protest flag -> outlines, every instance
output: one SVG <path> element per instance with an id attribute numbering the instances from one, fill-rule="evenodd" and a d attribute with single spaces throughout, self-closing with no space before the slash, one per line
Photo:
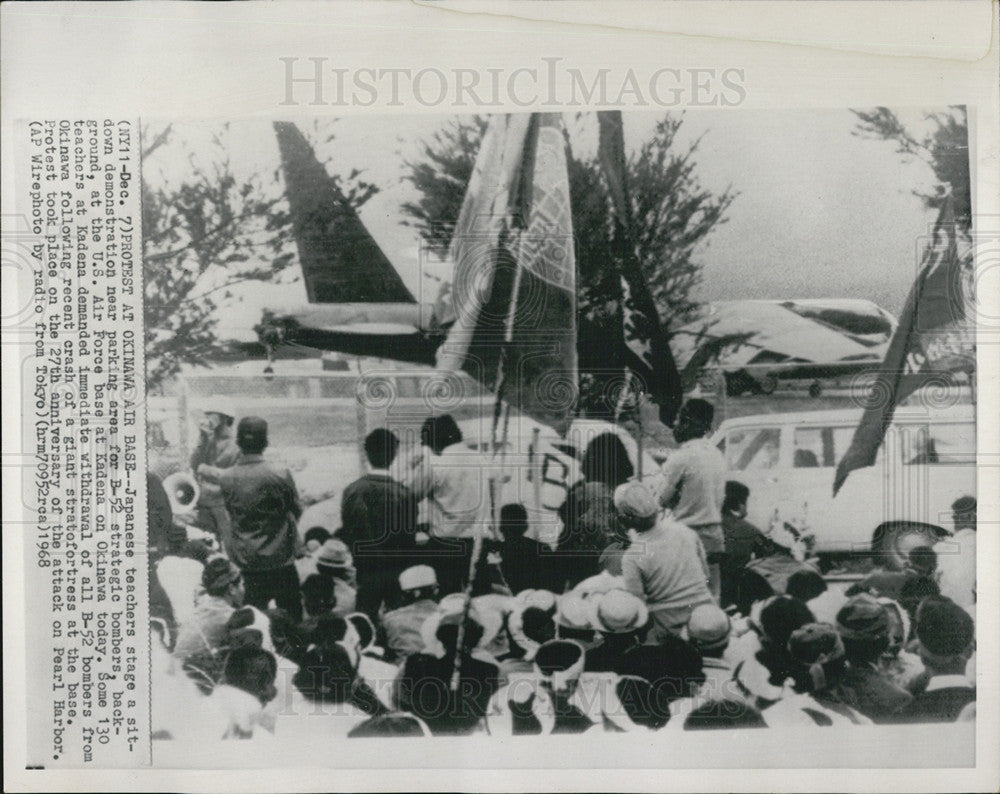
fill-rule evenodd
<path id="1" fill-rule="evenodd" d="M 598 115 L 599 129 L 599 143 L 598 156 L 608 188 L 615 217 L 621 275 L 621 308 L 625 345 L 624 358 L 626 367 L 632 372 L 658 406 L 661 422 L 672 427 L 683 398 L 682 382 L 653 298 L 642 272 L 637 251 L 635 225 L 629 196 L 622 116 L 620 111 L 599 111 Z"/>
<path id="2" fill-rule="evenodd" d="M 897 406 L 923 384 L 940 381 L 941 373 L 965 372 L 971 378 L 975 371 L 974 300 L 973 290 L 974 264 L 970 245 L 960 252 L 952 199 L 948 197 L 943 203 L 915 283 L 910 292 L 884 361 L 871 388 L 864 413 L 847 452 L 838 464 L 832 492 L 837 493 L 851 471 L 872 465 Z"/>
<path id="3" fill-rule="evenodd" d="M 451 371 L 464 370 L 511 405 L 565 435 L 573 415 L 577 390 L 576 313 L 576 272 L 564 141 L 559 114 L 494 115 L 485 135 L 461 209 L 450 251 L 455 264 L 452 292 L 452 327 L 438 354 L 438 368 Z"/>

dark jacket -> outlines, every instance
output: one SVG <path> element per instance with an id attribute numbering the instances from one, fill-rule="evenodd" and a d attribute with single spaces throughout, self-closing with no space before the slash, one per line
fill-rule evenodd
<path id="1" fill-rule="evenodd" d="M 727 564 L 734 570 L 740 570 L 749 563 L 754 553 L 760 554 L 766 545 L 766 539 L 758 528 L 744 519 L 725 511 L 722 517 L 722 526 L 725 538 L 725 547 L 728 558 Z"/>
<path id="2" fill-rule="evenodd" d="M 499 687 L 499 666 L 470 656 L 463 658 L 457 691 L 452 691 L 453 658 L 448 653 L 441 659 L 429 654 L 419 653 L 409 656 L 397 681 L 397 698 L 399 707 L 423 719 L 433 734 L 461 734 L 471 732 L 486 713 L 490 700 Z"/>
<path id="3" fill-rule="evenodd" d="M 548 545 L 530 538 L 517 537 L 505 539 L 499 546 L 501 557 L 500 569 L 507 584 L 514 595 L 526 589 L 536 589 L 553 590 L 556 584 L 552 561 L 552 552 Z"/>
<path id="4" fill-rule="evenodd" d="M 293 563 L 297 542 L 296 519 L 303 513 L 295 485 L 289 470 L 276 468 L 264 461 L 261 455 L 242 455 L 236 465 L 228 469 L 202 468 L 203 476 L 218 482 L 232 521 L 231 537 L 224 539 L 227 554 L 236 565 L 245 570 L 274 570 Z"/>
<path id="5" fill-rule="evenodd" d="M 555 591 L 561 593 L 566 582 L 571 587 L 583 580 L 601 572 L 600 557 L 609 544 L 617 538 L 617 521 L 613 501 L 613 489 L 605 483 L 597 481 L 579 481 L 571 487 L 564 503 L 559 510 L 559 516 L 563 523 L 563 528 L 558 540 L 555 554 L 559 571 L 560 584 Z"/>
<path id="6" fill-rule="evenodd" d="M 934 679 L 932 677 L 928 685 L 929 689 L 918 695 L 904 708 L 898 714 L 897 721 L 911 723 L 942 722 L 956 722 L 963 708 L 976 701 L 976 690 L 970 686 L 947 686 L 934 689 Z"/>
<path id="7" fill-rule="evenodd" d="M 833 690 L 837 699 L 856 710 L 876 723 L 897 722 L 899 713 L 910 704 L 913 696 L 892 682 L 872 665 L 849 665 Z"/>
<path id="8" fill-rule="evenodd" d="M 412 492 L 404 485 L 385 474 L 369 473 L 347 486 L 342 495 L 341 508 L 342 528 L 340 536 L 351 549 L 356 565 L 364 566 L 366 562 L 385 557 L 386 552 L 407 552 L 415 546 L 417 502 Z"/>

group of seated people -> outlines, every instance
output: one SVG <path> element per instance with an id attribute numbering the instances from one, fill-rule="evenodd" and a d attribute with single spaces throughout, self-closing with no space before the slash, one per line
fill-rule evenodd
<path id="1" fill-rule="evenodd" d="M 706 597 L 681 612 L 661 609 L 645 578 L 640 542 L 601 557 L 601 570 L 563 588 L 545 564 L 514 564 L 517 555 L 503 559 L 505 544 L 530 559 L 523 506 L 509 504 L 501 514 L 502 541 L 485 549 L 471 595 L 442 588 L 434 566 L 418 563 L 399 572 L 393 598 L 373 615 L 356 609 L 357 585 L 350 548 L 321 529 L 308 532 L 296 566 L 302 585 L 303 619 L 299 622 L 274 605 L 265 611 L 245 604 L 241 571 L 202 541 L 179 538 L 156 564 L 156 576 L 170 603 L 169 615 L 153 619 L 153 737 L 183 739 L 404 736 L 654 731 L 960 721 L 975 718 L 974 621 L 970 610 L 939 594 L 935 581 L 936 554 L 925 546 L 913 550 L 903 572 L 875 571 L 842 592 L 829 587 L 819 572 L 778 545 L 752 551 L 720 603 Z M 644 502 L 633 481 L 615 489 L 614 506 L 624 524 L 640 528 L 639 540 L 652 535 L 668 517 L 645 522 Z"/>

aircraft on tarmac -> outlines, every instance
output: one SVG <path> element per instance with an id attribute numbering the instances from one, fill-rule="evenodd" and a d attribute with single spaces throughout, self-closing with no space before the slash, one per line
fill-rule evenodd
<path id="1" fill-rule="evenodd" d="M 309 304 L 286 314 L 267 313 L 256 329 L 260 340 L 271 354 L 284 344 L 434 367 L 438 347 L 444 342 L 453 316 L 449 278 L 441 279 L 433 289 L 434 300 L 416 300 L 298 128 L 293 123 L 275 122 L 291 215 Z M 780 379 L 813 379 L 809 392 L 817 397 L 821 390 L 820 379 L 845 376 L 879 367 L 897 319 L 870 301 L 845 299 L 719 301 L 707 304 L 697 318 L 672 330 L 670 345 L 687 386 L 693 385 L 702 367 L 721 369 L 730 393 L 772 393 Z M 582 370 L 606 367 L 606 329 L 591 326 L 580 317 L 579 365 Z"/>
<path id="2" fill-rule="evenodd" d="M 701 367 L 716 368 L 724 372 L 728 394 L 735 395 L 745 392 L 771 394 L 780 380 L 811 379 L 810 394 L 815 397 L 822 392 L 821 379 L 837 378 L 873 370 L 881 365 L 898 321 L 891 314 L 867 299 L 825 299 L 720 301 L 706 304 L 697 318 L 673 330 L 671 344 L 679 367 L 683 369 L 695 362 Z"/>

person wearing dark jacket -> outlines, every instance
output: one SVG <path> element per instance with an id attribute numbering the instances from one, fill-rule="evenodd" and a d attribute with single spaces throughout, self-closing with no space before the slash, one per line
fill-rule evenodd
<path id="1" fill-rule="evenodd" d="M 888 648 L 890 640 L 890 618 L 884 606 L 866 593 L 853 597 L 838 613 L 836 628 L 843 641 L 848 667 L 839 680 L 835 691 L 841 701 L 877 723 L 897 722 L 899 713 L 913 700 L 910 694 L 892 682 L 879 667 L 880 658 Z"/>
<path id="2" fill-rule="evenodd" d="M 294 563 L 298 540 L 296 520 L 303 513 L 297 490 L 289 470 L 275 467 L 265 461 L 262 455 L 268 444 L 268 423 L 260 417 L 245 417 L 238 423 L 237 440 L 242 455 L 232 468 L 221 469 L 203 464 L 199 468 L 199 474 L 208 481 L 219 485 L 232 525 L 224 544 L 227 555 L 242 571 L 246 590 L 246 603 L 266 612 L 272 599 L 298 621 L 303 617 L 298 575 Z"/>
<path id="3" fill-rule="evenodd" d="M 434 735 L 469 734 L 485 716 L 490 700 L 499 687 L 499 665 L 476 648 L 484 634 L 484 629 L 471 611 L 464 627 L 458 687 L 452 688 L 452 682 L 459 631 L 463 612 L 443 615 L 434 635 L 440 644 L 444 654 L 438 656 L 428 652 L 416 653 L 408 657 L 396 682 L 396 700 L 400 709 L 411 712 L 423 720 Z"/>
<path id="4" fill-rule="evenodd" d="M 397 580 L 400 572 L 411 565 L 416 543 L 417 500 L 409 489 L 390 475 L 388 470 L 396 458 L 399 447 L 398 437 L 390 431 L 380 428 L 368 434 L 363 445 L 371 470 L 344 490 L 341 505 L 342 530 L 340 534 L 352 553 L 357 577 L 356 609 L 367 614 L 376 622 L 382 604 L 391 604 L 398 593 Z"/>
<path id="5" fill-rule="evenodd" d="M 762 553 L 767 545 L 766 538 L 758 528 L 746 520 L 748 502 L 750 491 L 748 487 L 737 481 L 727 481 L 725 485 L 725 495 L 722 507 L 722 527 L 725 540 L 725 555 L 721 563 L 721 605 L 725 607 L 735 603 L 738 581 L 740 573 L 756 554 Z"/>
<path id="6" fill-rule="evenodd" d="M 976 701 L 976 689 L 964 673 L 973 649 L 975 629 L 974 621 L 966 611 L 949 599 L 939 596 L 927 598 L 918 609 L 916 631 L 921 659 L 930 676 L 926 688 L 898 713 L 898 721 L 907 723 L 928 722 L 956 722 L 965 709 Z"/>
<path id="7" fill-rule="evenodd" d="M 521 503 L 511 503 L 503 506 L 500 511 L 500 530 L 504 540 L 499 546 L 499 552 L 501 557 L 500 568 L 505 582 L 514 595 L 526 589 L 553 590 L 555 585 L 552 567 L 552 555 L 548 546 L 534 539 L 526 537 L 528 526 L 527 512 Z"/>
<path id="8" fill-rule="evenodd" d="M 563 527 L 557 543 L 555 554 L 559 570 L 560 583 L 556 591 L 561 592 L 600 572 L 600 559 L 603 552 L 618 536 L 613 498 L 615 489 L 632 477 L 634 470 L 624 445 L 617 435 L 609 432 L 600 434 L 591 440 L 586 449 L 581 464 L 583 479 L 570 487 L 565 501 L 558 511 Z"/>

